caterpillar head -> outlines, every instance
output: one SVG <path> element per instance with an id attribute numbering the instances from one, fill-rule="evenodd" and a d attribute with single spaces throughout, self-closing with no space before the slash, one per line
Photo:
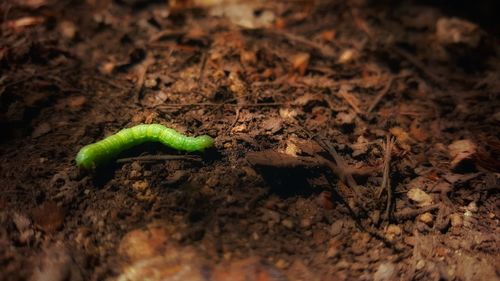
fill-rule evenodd
<path id="1" fill-rule="evenodd" d="M 79 168 L 85 170 L 91 170 L 95 168 L 95 157 L 92 148 L 89 146 L 85 146 L 79 151 L 76 157 L 76 163 Z"/>
<path id="2" fill-rule="evenodd" d="M 214 146 L 214 139 L 211 137 L 207 135 L 204 135 L 196 137 L 197 144 L 199 148 L 196 150 L 202 151 L 206 149 Z"/>

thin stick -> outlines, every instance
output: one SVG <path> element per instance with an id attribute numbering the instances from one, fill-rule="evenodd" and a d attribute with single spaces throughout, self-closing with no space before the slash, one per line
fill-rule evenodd
<path id="1" fill-rule="evenodd" d="M 133 95 L 135 96 L 135 100 L 140 103 L 142 89 L 143 89 L 146 76 L 148 70 L 150 66 L 154 63 L 154 60 L 149 54 L 144 61 L 137 67 L 136 71 L 137 75 L 137 79 L 136 84 L 133 90 Z"/>
<path id="2" fill-rule="evenodd" d="M 439 208 L 440 204 L 435 204 L 428 206 L 417 209 L 403 210 L 395 213 L 393 218 L 397 221 L 409 219 L 411 219 L 421 214 L 432 211 Z"/>
<path id="3" fill-rule="evenodd" d="M 353 109 L 356 113 L 357 114 L 361 114 L 361 111 L 357 104 L 353 100 L 355 97 L 349 94 L 346 86 L 342 85 L 339 90 L 339 94 Z"/>
<path id="4" fill-rule="evenodd" d="M 118 163 L 123 163 L 137 161 L 142 162 L 157 161 L 178 160 L 199 161 L 201 160 L 200 157 L 191 155 L 146 155 L 144 156 L 122 158 L 115 161 Z"/>
<path id="5" fill-rule="evenodd" d="M 329 46 L 320 44 L 313 41 L 305 37 L 288 32 L 283 30 L 275 29 L 271 29 L 267 30 L 263 30 L 263 31 L 273 35 L 276 35 L 285 37 L 288 41 L 300 43 L 312 48 L 315 49 L 320 52 L 322 56 L 333 58 L 331 57 L 335 57 L 335 51 L 331 48 Z"/>
<path id="6" fill-rule="evenodd" d="M 338 154 L 333 146 L 328 142 L 322 138 L 317 135 L 316 134 L 313 138 L 322 148 L 326 150 L 335 161 L 335 164 L 331 163 L 331 161 L 326 160 L 326 162 L 331 169 L 333 173 L 335 173 L 340 179 L 342 181 L 348 186 L 349 186 L 358 197 L 361 198 L 359 188 L 353 176 L 353 170 L 350 166 L 346 164 L 343 158 Z"/>
<path id="7" fill-rule="evenodd" d="M 404 50 L 400 48 L 394 46 L 389 49 L 393 51 L 393 52 L 402 57 L 412 64 L 425 75 L 429 78 L 435 83 L 439 85 L 440 86 L 446 83 L 446 80 L 438 76 L 428 69 L 425 65 L 412 55 Z"/>
<path id="8" fill-rule="evenodd" d="M 198 81 L 198 85 L 202 85 L 203 80 L 206 66 L 207 61 L 207 57 L 208 57 L 206 52 L 203 52 L 201 60 L 200 71 Z"/>
<path id="9" fill-rule="evenodd" d="M 239 119 L 242 107 L 240 106 L 236 108 L 235 117 L 232 123 L 228 129 L 228 132 L 231 132 L 232 128 L 236 125 Z"/>
<path id="10" fill-rule="evenodd" d="M 373 102 L 367 111 L 367 114 L 371 113 L 373 109 L 377 106 L 384 96 L 389 92 L 394 81 L 394 77 L 391 77 L 382 91 L 378 94 Z"/>
<path id="11" fill-rule="evenodd" d="M 219 103 L 188 103 L 170 104 L 166 104 L 158 106 L 158 108 L 175 108 L 180 107 L 199 106 L 204 106 L 208 107 L 215 106 L 223 106 L 244 107 L 250 107 L 271 106 L 277 106 L 286 105 L 286 103 L 274 102 L 276 103 L 257 103 L 241 104 Z"/>
<path id="12" fill-rule="evenodd" d="M 391 155 L 394 142 L 394 138 L 387 136 L 385 148 L 383 178 L 377 197 L 379 199 L 385 189 L 387 193 L 387 201 L 385 214 L 385 218 L 389 219 L 390 217 L 389 215 L 392 208 L 392 200 L 393 194 L 390 179 L 390 169 Z"/>

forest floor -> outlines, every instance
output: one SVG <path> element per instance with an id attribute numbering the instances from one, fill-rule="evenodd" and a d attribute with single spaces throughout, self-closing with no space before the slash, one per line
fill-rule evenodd
<path id="1" fill-rule="evenodd" d="M 400 5 L 373 6 L 362 1 L 171 1 L 88 1 L 12 0 L 0 3 L 2 18 L 0 40 L 0 280 L 210 280 L 214 281 L 385 280 L 500 280 L 499 184 L 500 180 L 500 65 L 498 37 L 466 19 L 454 18 L 438 9 L 401 1 Z M 207 134 L 215 138 L 215 147 L 203 153 L 181 153 L 151 142 L 122 153 L 116 161 L 90 172 L 76 169 L 74 158 L 81 147 L 138 123 L 159 123 L 189 135 Z"/>

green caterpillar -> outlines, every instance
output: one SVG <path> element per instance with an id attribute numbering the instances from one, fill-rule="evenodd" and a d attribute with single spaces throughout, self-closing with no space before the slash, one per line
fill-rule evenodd
<path id="1" fill-rule="evenodd" d="M 214 145 L 214 141 L 212 137 L 205 135 L 194 137 L 188 137 L 172 129 L 159 124 L 141 124 L 133 127 L 124 129 L 115 134 L 95 143 L 87 145 L 80 149 L 76 157 L 76 163 L 79 168 L 89 170 L 109 161 L 125 150 L 145 142 L 159 142 L 174 149 L 191 152 L 196 151 L 202 151 Z"/>

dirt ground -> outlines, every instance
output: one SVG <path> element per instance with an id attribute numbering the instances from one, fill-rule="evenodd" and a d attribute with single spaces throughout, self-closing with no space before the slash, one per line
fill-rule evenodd
<path id="1" fill-rule="evenodd" d="M 214 281 L 385 280 L 500 280 L 500 197 L 500 70 L 498 21 L 479 13 L 495 10 L 494 1 L 472 2 L 458 10 L 411 1 L 246 1 L 203 0 L 181 1 L 112 0 L 99 1 L 1 0 L 0 71 L 0 280 L 210 280 Z M 202 153 L 181 153 L 151 142 L 124 152 L 115 161 L 91 171 L 77 170 L 74 158 L 81 147 L 139 123 L 159 123 L 189 135 L 207 134 L 215 138 L 215 147 Z M 469 8 L 475 16 L 465 17 Z"/>

